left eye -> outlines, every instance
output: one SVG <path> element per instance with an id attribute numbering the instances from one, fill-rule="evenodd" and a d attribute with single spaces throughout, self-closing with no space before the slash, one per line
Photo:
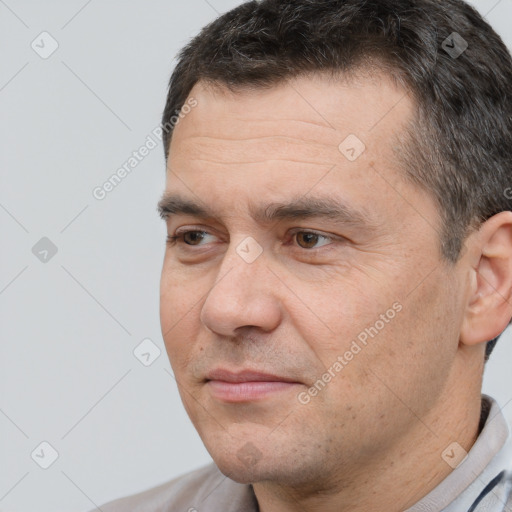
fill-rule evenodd
<path id="1" fill-rule="evenodd" d="M 294 234 L 297 243 L 301 248 L 308 249 L 317 248 L 330 243 L 332 239 L 329 237 L 318 233 L 305 231 L 301 231 Z M 318 245 L 316 245 L 323 240 L 325 242 Z"/>
<path id="2" fill-rule="evenodd" d="M 198 246 L 205 244 L 201 242 L 206 242 L 211 241 L 211 238 L 215 238 L 214 236 L 205 231 L 199 230 L 184 230 L 186 231 L 179 232 L 174 235 L 169 235 L 167 238 L 169 244 L 173 244 L 177 242 L 190 246 Z"/>

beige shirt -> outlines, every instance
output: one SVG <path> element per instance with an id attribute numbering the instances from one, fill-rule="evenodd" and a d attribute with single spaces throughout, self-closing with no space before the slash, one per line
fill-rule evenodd
<path id="1" fill-rule="evenodd" d="M 482 395 L 488 414 L 481 432 L 466 459 L 443 480 L 436 488 L 405 512 L 512 512 L 512 439 L 509 427 L 497 403 L 490 397 Z M 258 505 L 251 485 L 238 484 L 225 476 L 212 464 L 159 486 L 138 494 L 117 500 L 100 507 L 101 512 L 258 512 Z"/>

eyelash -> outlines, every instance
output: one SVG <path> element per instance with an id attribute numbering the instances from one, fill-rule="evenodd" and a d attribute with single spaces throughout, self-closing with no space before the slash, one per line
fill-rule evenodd
<path id="1" fill-rule="evenodd" d="M 183 231 L 174 235 L 167 235 L 167 242 L 169 245 L 173 245 L 177 242 L 183 243 L 189 247 L 196 247 L 191 244 L 186 244 L 183 239 L 186 234 L 193 232 L 199 233 L 210 234 L 206 231 L 202 230 L 193 229 L 189 230 Z M 315 231 L 302 229 L 297 229 L 290 234 L 291 238 L 300 233 L 311 234 L 316 235 L 325 239 L 334 240 L 336 237 L 323 234 Z M 311 252 L 324 246 L 316 247 L 318 248 L 307 249 L 299 246 L 300 249 Z"/>

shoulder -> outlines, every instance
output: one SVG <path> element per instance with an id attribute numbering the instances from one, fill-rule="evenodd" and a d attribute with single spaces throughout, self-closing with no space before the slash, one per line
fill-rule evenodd
<path id="1" fill-rule="evenodd" d="M 122 498 L 101 506 L 102 512 L 198 512 L 217 512 L 218 510 L 242 512 L 253 512 L 257 511 L 256 503 L 251 486 L 237 483 L 223 475 L 213 463 L 158 486 L 137 494 Z"/>

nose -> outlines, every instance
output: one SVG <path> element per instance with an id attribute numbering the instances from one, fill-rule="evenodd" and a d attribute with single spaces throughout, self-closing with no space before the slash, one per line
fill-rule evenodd
<path id="1" fill-rule="evenodd" d="M 276 293 L 278 287 L 276 278 L 268 267 L 264 251 L 256 260 L 249 263 L 243 259 L 233 246 L 225 254 L 218 271 L 216 279 L 203 304 L 200 315 L 200 320 L 209 330 L 223 337 L 235 337 L 243 327 L 255 327 L 267 332 L 271 331 L 279 325 L 282 314 L 280 301 Z"/>

